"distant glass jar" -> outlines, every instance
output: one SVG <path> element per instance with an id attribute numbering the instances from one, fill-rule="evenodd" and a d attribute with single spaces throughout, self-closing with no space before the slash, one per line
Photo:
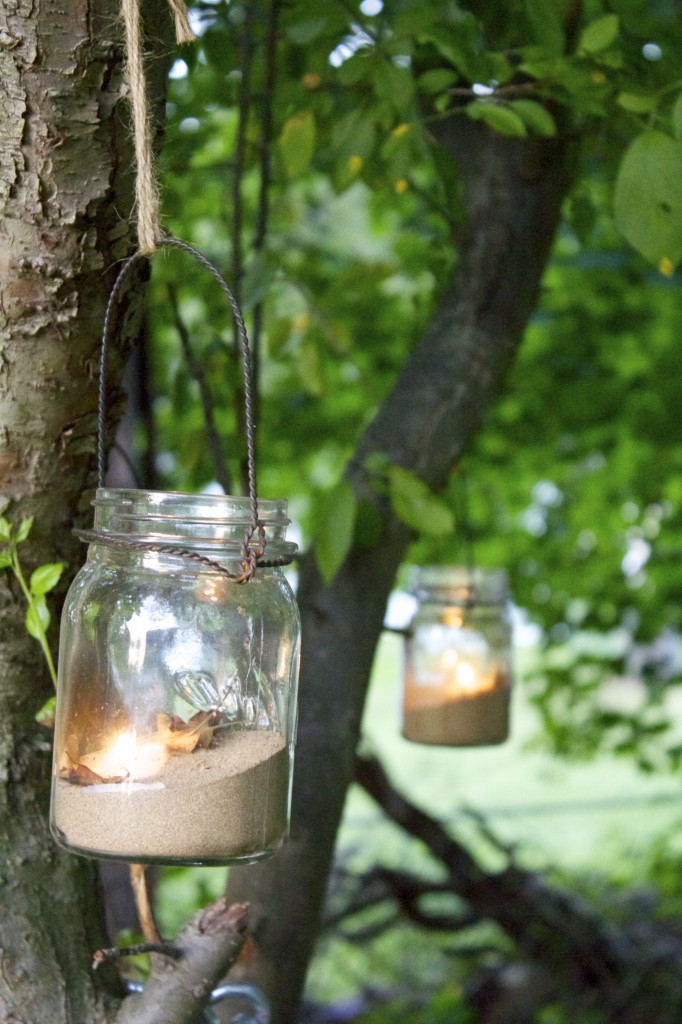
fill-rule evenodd
<path id="1" fill-rule="evenodd" d="M 511 629 L 507 576 L 504 572 L 443 566 L 427 566 L 415 570 L 412 588 L 419 604 L 405 637 L 403 704 L 403 735 L 406 739 L 427 744 L 458 746 L 476 746 L 502 743 L 508 737 L 512 670 Z"/>
<path id="2" fill-rule="evenodd" d="M 280 568 L 259 567 L 248 583 L 235 582 L 207 563 L 178 553 L 181 549 L 238 573 L 241 545 L 251 519 L 248 498 L 100 488 L 95 499 L 95 523 L 86 563 L 74 580 L 65 603 L 61 629 L 51 811 L 51 830 L 62 847 L 88 856 L 143 862 L 217 865 L 258 860 L 279 848 L 288 833 L 301 622 L 294 595 Z M 258 509 L 267 540 L 265 559 L 291 558 L 296 546 L 286 540 L 286 501 L 259 501 Z M 121 541 L 145 541 L 177 549 L 176 553 L 125 546 Z"/>

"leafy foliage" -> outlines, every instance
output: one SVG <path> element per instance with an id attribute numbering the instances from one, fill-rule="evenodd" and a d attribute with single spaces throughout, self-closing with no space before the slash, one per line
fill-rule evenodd
<path id="1" fill-rule="evenodd" d="M 268 80 L 268 24 L 263 0 L 240 4 L 221 1 L 197 6 L 204 32 L 173 73 L 163 167 L 166 223 L 230 273 L 251 322 L 258 321 L 259 467 L 262 494 L 287 494 L 306 541 L 313 540 L 324 579 L 332 579 L 354 538 L 377 544 L 382 532 L 370 501 L 355 501 L 342 479 L 344 466 L 451 278 L 462 219 L 455 166 L 433 138 L 439 123 L 468 117 L 514 139 L 569 132 L 577 138 L 575 182 L 538 312 L 504 393 L 444 495 L 434 495 L 398 466 L 381 467 L 375 485 L 419 536 L 411 555 L 418 561 L 462 561 L 472 541 L 477 562 L 509 568 L 516 599 L 541 631 L 542 649 L 529 681 L 555 749 L 584 757 L 602 745 L 637 756 L 644 767 L 680 761 L 679 739 L 669 732 L 669 696 L 680 680 L 679 631 L 679 433 L 673 411 L 679 403 L 676 266 L 682 256 L 679 174 L 682 157 L 682 28 L 678 7 L 631 0 L 577 5 L 529 0 L 517 5 L 407 0 L 381 6 L 299 3 L 280 10 L 274 77 Z M 195 387 L 181 357 L 165 285 L 180 272 L 172 259 L 155 268 L 154 386 L 161 484 L 195 490 L 213 479 Z M 198 275 L 181 291 L 178 308 L 203 362 L 231 475 L 238 482 L 243 452 L 240 424 L 241 383 L 229 318 L 211 282 Z M 263 171 L 268 173 L 269 213 L 265 237 L 258 235 Z M 639 679 L 628 712 L 616 680 Z"/>
<path id="2" fill-rule="evenodd" d="M 57 684 L 56 673 L 46 635 L 51 619 L 45 596 L 56 586 L 61 576 L 63 568 L 63 563 L 49 563 L 34 569 L 27 584 L 20 562 L 18 548 L 29 536 L 33 523 L 31 517 L 22 520 L 15 529 L 5 517 L 0 515 L 0 569 L 9 569 L 14 575 L 20 587 L 27 604 L 25 623 L 28 632 L 41 646 L 55 689 Z M 46 705 L 39 714 L 44 718 L 52 709 Z"/>

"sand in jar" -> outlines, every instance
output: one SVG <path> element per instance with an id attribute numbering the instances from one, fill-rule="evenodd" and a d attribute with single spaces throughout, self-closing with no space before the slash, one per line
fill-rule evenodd
<path id="1" fill-rule="evenodd" d="M 76 785 L 64 778 L 55 779 L 54 826 L 59 838 L 73 849 L 96 857 L 155 862 L 218 864 L 238 860 L 248 862 L 273 851 L 286 839 L 289 792 L 289 755 L 284 739 L 274 731 L 234 731 L 210 748 L 169 757 L 154 777 L 138 781 L 105 782 L 91 785 Z"/>

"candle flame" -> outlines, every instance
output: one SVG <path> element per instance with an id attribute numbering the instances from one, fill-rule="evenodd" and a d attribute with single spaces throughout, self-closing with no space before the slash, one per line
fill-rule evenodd
<path id="1" fill-rule="evenodd" d="M 130 780 L 145 779 L 156 775 L 160 770 L 169 756 L 165 744 L 159 740 L 146 737 L 138 738 L 136 732 L 130 731 L 115 736 L 109 746 L 81 757 L 81 763 L 104 778 L 123 776 Z"/>

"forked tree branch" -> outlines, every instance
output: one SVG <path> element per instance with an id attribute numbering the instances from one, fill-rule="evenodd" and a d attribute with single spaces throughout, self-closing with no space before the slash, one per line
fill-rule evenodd
<path id="1" fill-rule="evenodd" d="M 401 795 L 391 783 L 380 762 L 375 757 L 357 757 L 354 777 L 392 821 L 423 843 L 448 872 L 452 892 L 462 897 L 479 917 L 495 921 L 515 942 L 520 951 L 549 972 L 569 1002 L 599 1009 L 601 1018 L 614 1024 L 675 1024 L 682 1008 L 682 984 L 673 966 L 682 954 L 680 940 L 669 937 L 666 943 L 654 943 L 639 921 L 633 929 L 606 921 L 574 894 L 552 887 L 540 874 L 511 863 L 497 874 L 482 870 L 465 847 L 447 833 L 443 826 Z"/>
<path id="2" fill-rule="evenodd" d="M 116 1024 L 191 1024 L 207 1003 L 211 993 L 221 978 L 236 960 L 244 945 L 247 933 L 248 906 L 244 904 L 229 904 L 222 898 L 192 918 L 173 945 L 178 949 L 179 959 L 148 980 L 142 992 L 129 995 L 123 1002 L 114 1020 Z"/>

